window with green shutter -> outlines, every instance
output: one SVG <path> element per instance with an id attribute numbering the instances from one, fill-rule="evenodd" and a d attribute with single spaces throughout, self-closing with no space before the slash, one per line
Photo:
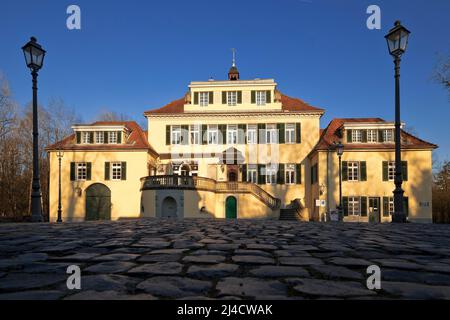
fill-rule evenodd
<path id="1" fill-rule="evenodd" d="M 352 130 L 346 130 L 347 139 L 347 143 L 351 143 L 352 141 Z"/>
<path id="2" fill-rule="evenodd" d="M 297 164 L 296 165 L 296 184 L 301 184 L 301 164 L 299 163 Z"/>
<path id="3" fill-rule="evenodd" d="M 86 180 L 89 180 L 87 181 L 91 180 L 92 174 L 91 175 L 92 171 L 92 164 L 91 162 L 87 162 L 87 169 L 86 176 Z"/>
<path id="4" fill-rule="evenodd" d="M 70 165 L 70 181 L 75 181 L 75 162 L 71 162 Z"/>
<path id="5" fill-rule="evenodd" d="M 226 91 L 222 91 L 222 104 L 227 104 L 227 93 Z"/>
<path id="6" fill-rule="evenodd" d="M 103 133 L 103 139 L 105 144 L 108 144 L 109 143 L 108 138 L 108 133 L 109 132 L 105 131 Z"/>
<path id="7" fill-rule="evenodd" d="M 78 131 L 76 133 L 76 143 L 79 144 L 81 143 L 81 133 L 82 132 Z"/>
<path id="8" fill-rule="evenodd" d="M 342 161 L 342 181 L 347 181 L 348 179 L 348 162 L 346 161 Z"/>
<path id="9" fill-rule="evenodd" d="M 389 217 L 390 214 L 389 209 L 389 197 L 383 197 L 383 216 L 385 217 Z"/>
<path id="10" fill-rule="evenodd" d="M 277 184 L 283 184 L 285 183 L 284 179 L 285 165 L 282 163 L 280 163 L 278 167 L 277 176 Z"/>
<path id="11" fill-rule="evenodd" d="M 252 90 L 251 93 L 251 104 L 255 104 L 256 102 L 256 91 Z"/>
<path id="12" fill-rule="evenodd" d="M 348 197 L 344 196 L 343 198 L 342 196 L 342 203 L 344 216 L 348 216 Z"/>
<path id="13" fill-rule="evenodd" d="M 382 179 L 383 181 L 387 181 L 389 180 L 388 177 L 388 161 L 383 161 L 382 164 Z"/>
<path id="14" fill-rule="evenodd" d="M 199 94 L 198 92 L 194 92 L 194 104 L 197 105 L 199 104 Z"/>
<path id="15" fill-rule="evenodd" d="M 296 136 L 296 143 L 301 143 L 301 123 L 296 123 L 296 130 L 295 128 Z"/>
<path id="16" fill-rule="evenodd" d="M 126 168 L 127 170 L 126 162 L 121 162 L 121 180 L 126 180 L 127 175 L 127 171 Z"/>
<path id="17" fill-rule="evenodd" d="M 361 208 L 360 207 L 361 216 L 367 216 L 367 197 L 364 197 L 364 196 L 360 198 Z"/>
<path id="18" fill-rule="evenodd" d="M 258 169 L 258 184 L 265 184 L 265 165 L 261 164 L 259 164 L 257 165 Z"/>
<path id="19" fill-rule="evenodd" d="M 122 143 L 122 133 L 123 132 L 119 131 L 117 133 L 117 142 L 118 144 Z"/>
<path id="20" fill-rule="evenodd" d="M 384 131 L 382 130 L 378 130 L 378 142 L 384 142 Z"/>
<path id="21" fill-rule="evenodd" d="M 284 144 L 285 142 L 285 124 L 283 123 L 279 123 L 277 124 L 278 136 L 278 140 L 280 144 Z"/>
<path id="22" fill-rule="evenodd" d="M 367 174 L 366 161 L 361 161 L 360 164 L 360 181 L 367 181 Z"/>
<path id="23" fill-rule="evenodd" d="M 271 101 L 271 92 L 272 91 L 268 90 L 266 92 L 266 103 L 269 103 L 267 104 L 271 103 L 272 99 Z"/>
<path id="24" fill-rule="evenodd" d="M 214 102 L 214 92 L 212 91 L 210 92 L 209 93 L 209 99 L 208 103 L 211 104 L 215 103 Z"/>
<path id="25" fill-rule="evenodd" d="M 362 130 L 362 141 L 363 143 L 367 143 L 367 130 Z"/>
<path id="26" fill-rule="evenodd" d="M 201 129 L 201 133 L 202 145 L 206 145 L 207 143 L 207 126 L 206 124 L 202 124 Z"/>
<path id="27" fill-rule="evenodd" d="M 242 91 L 237 91 L 237 102 L 238 104 L 242 104 Z"/>
<path id="28" fill-rule="evenodd" d="M 110 180 L 110 162 L 105 162 L 104 175 L 104 179 L 106 180 Z"/>

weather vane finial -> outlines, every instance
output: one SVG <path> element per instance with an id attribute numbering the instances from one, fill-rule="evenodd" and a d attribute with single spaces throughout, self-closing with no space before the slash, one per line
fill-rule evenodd
<path id="1" fill-rule="evenodd" d="M 236 58 L 235 60 L 236 54 L 236 49 L 234 48 L 230 49 L 232 50 L 232 67 L 235 67 L 236 65 Z"/>

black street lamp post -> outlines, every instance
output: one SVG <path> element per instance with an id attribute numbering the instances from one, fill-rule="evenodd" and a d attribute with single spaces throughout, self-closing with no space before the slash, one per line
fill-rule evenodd
<path id="1" fill-rule="evenodd" d="M 61 164 L 64 153 L 62 150 L 58 150 L 56 155 L 58 159 L 59 163 L 59 171 L 58 190 L 58 203 L 57 218 L 57 222 L 60 223 L 62 222 L 62 216 L 61 197 Z"/>
<path id="2" fill-rule="evenodd" d="M 344 147 L 340 140 L 339 143 L 335 145 L 336 147 L 336 152 L 338 156 L 339 160 L 339 213 L 341 216 L 343 208 L 342 207 L 342 173 L 341 158 L 344 152 Z"/>
<path id="3" fill-rule="evenodd" d="M 37 82 L 38 70 L 42 67 L 45 54 L 46 51 L 37 43 L 36 38 L 31 37 L 29 42 L 21 48 L 23 49 L 27 67 L 30 68 L 32 77 L 33 101 L 33 133 L 32 131 L 33 139 L 33 176 L 31 198 L 31 222 L 43 222 L 42 207 L 42 202 L 39 173 L 39 159 L 38 136 L 38 121 L 37 98 Z"/>
<path id="4" fill-rule="evenodd" d="M 392 222 L 406 222 L 406 215 L 403 208 L 403 196 L 402 181 L 401 148 L 401 136 L 400 103 L 400 57 L 406 50 L 408 41 L 409 31 L 401 25 L 400 21 L 396 21 L 393 27 L 385 37 L 387 41 L 389 52 L 394 58 L 395 72 L 395 179 L 394 177 L 395 188 L 393 192 L 394 196 L 394 213 L 392 217 Z"/>

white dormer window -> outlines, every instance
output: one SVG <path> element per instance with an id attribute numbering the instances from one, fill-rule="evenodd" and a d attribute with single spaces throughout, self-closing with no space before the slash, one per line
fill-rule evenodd
<path id="1" fill-rule="evenodd" d="M 109 131 L 111 132 L 108 132 L 108 143 L 111 144 L 116 144 L 117 142 L 117 132 L 113 131 Z"/>
<path id="2" fill-rule="evenodd" d="M 266 100 L 266 91 L 256 91 L 256 104 L 259 105 L 265 105 L 267 101 Z"/>
<path id="3" fill-rule="evenodd" d="M 353 130 L 351 131 L 352 137 L 351 141 L 354 143 L 362 142 L 362 131 L 360 130 Z"/>
<path id="4" fill-rule="evenodd" d="M 95 143 L 98 144 L 103 144 L 104 142 L 104 132 L 96 132 L 95 135 Z"/>
<path id="5" fill-rule="evenodd" d="M 199 105 L 202 106 L 208 106 L 209 102 L 209 92 L 200 92 L 199 95 Z"/>
<path id="6" fill-rule="evenodd" d="M 237 104 L 237 91 L 228 91 L 227 94 L 227 102 L 228 106 L 236 106 Z"/>
<path id="7" fill-rule="evenodd" d="M 393 142 L 394 140 L 394 136 L 393 129 L 387 129 L 383 130 L 383 141 L 386 142 Z"/>
<path id="8" fill-rule="evenodd" d="M 89 144 L 90 142 L 90 132 L 82 132 L 82 143 L 85 144 Z"/>
<path id="9" fill-rule="evenodd" d="M 378 130 L 373 129 L 369 129 L 368 131 L 367 129 L 367 142 L 370 143 L 376 143 L 378 140 Z"/>

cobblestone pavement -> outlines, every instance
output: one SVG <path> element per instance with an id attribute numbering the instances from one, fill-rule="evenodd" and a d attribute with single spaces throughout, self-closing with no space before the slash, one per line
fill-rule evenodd
<path id="1" fill-rule="evenodd" d="M 409 224 L 403 225 L 374 225 L 350 223 L 312 223 L 242 220 L 235 221 L 198 219 L 172 220 L 149 219 L 114 222 L 94 222 L 58 224 L 0 224 L 0 299 L 304 299 L 450 299 L 450 226 Z M 382 275 L 381 290 L 368 290 L 366 286 L 366 268 L 373 264 L 380 266 Z M 81 267 L 81 290 L 68 290 L 66 268 L 73 264 Z"/>

